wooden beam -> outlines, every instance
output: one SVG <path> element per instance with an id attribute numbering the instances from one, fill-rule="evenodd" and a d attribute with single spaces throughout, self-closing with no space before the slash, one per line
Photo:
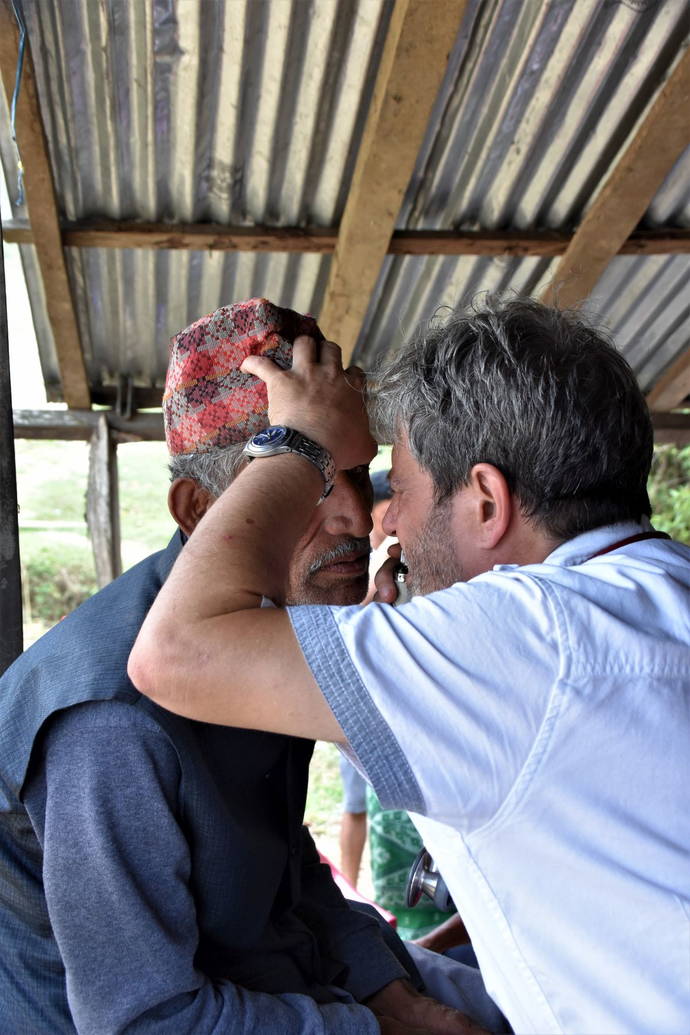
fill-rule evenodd
<path id="1" fill-rule="evenodd" d="M 19 542 L 16 470 L 11 414 L 11 394 L 9 348 L 2 241 L 0 239 L 0 675 L 22 653 L 23 645 L 22 596 Z"/>
<path id="2" fill-rule="evenodd" d="M 388 254 L 459 256 L 463 255 L 525 257 L 530 256 L 553 257 L 565 254 L 572 240 L 572 235 L 546 231 L 464 231 L 456 232 L 419 230 L 415 231 L 395 231 L 389 243 Z M 620 247 L 619 254 L 651 255 L 656 254 L 690 254 L 690 230 L 683 228 L 634 232 Z"/>
<path id="3" fill-rule="evenodd" d="M 139 441 L 164 441 L 164 433 L 162 413 L 139 413 L 130 418 L 121 417 L 114 411 L 44 410 L 13 410 L 14 437 L 22 439 L 91 440 L 101 416 L 105 416 L 114 442 L 118 444 Z"/>
<path id="4" fill-rule="evenodd" d="M 655 431 L 672 431 L 676 430 L 690 433 L 690 412 L 651 412 L 652 423 Z"/>
<path id="5" fill-rule="evenodd" d="M 318 228 L 225 227 L 217 224 L 155 224 L 104 221 L 97 223 L 65 222 L 61 224 L 63 246 L 88 248 L 196 250 L 249 252 L 333 254 L 338 238 L 337 230 Z M 554 257 L 565 254 L 574 236 L 547 230 L 527 231 L 486 231 L 396 230 L 388 243 L 388 254 L 411 255 L 541 256 Z M 618 254 L 690 254 L 690 230 L 683 228 L 665 228 L 661 230 L 636 231 L 622 244 Z M 34 244 L 33 231 L 28 223 L 9 221 L 2 228 L 6 243 Z"/>
<path id="6" fill-rule="evenodd" d="M 674 163 L 690 143 L 690 47 L 680 58 L 648 110 L 632 140 L 626 148 L 582 222 L 543 296 L 545 302 L 566 307 L 581 301 L 589 295 L 609 263 L 638 224 Z"/>
<path id="7" fill-rule="evenodd" d="M 684 446 L 690 444 L 690 413 L 678 413 L 652 412 L 652 421 L 654 429 L 654 439 L 656 444 L 673 444 L 679 446 Z"/>
<path id="8" fill-rule="evenodd" d="M 122 573 L 120 534 L 118 476 L 116 446 L 111 437 L 106 417 L 102 413 L 97 416 L 96 426 L 91 438 L 87 495 L 86 518 L 93 551 L 98 587 L 102 588 Z"/>
<path id="9" fill-rule="evenodd" d="M 417 158 L 429 119 L 466 6 L 466 0 L 395 0 L 369 112 L 339 233 L 319 322 L 326 335 L 332 334 L 341 344 L 345 363 L 352 352 L 393 233 L 396 219 Z"/>
<path id="10" fill-rule="evenodd" d="M 47 146 L 39 105 L 33 65 L 27 41 L 16 119 L 17 142 L 24 168 L 24 185 L 38 262 L 42 275 L 48 315 L 54 338 L 64 398 L 69 407 L 87 408 L 90 404 L 89 388 L 75 312 L 65 263 L 58 216 L 58 209 Z M 0 0 L 0 71 L 9 110 L 14 87 L 18 49 L 18 30 L 8 0 Z"/>
<path id="11" fill-rule="evenodd" d="M 296 252 L 331 253 L 335 247 L 338 231 L 325 228 L 233 227 L 216 224 L 153 224 L 104 220 L 96 222 L 63 222 L 61 228 L 63 245 L 71 247 L 128 248 L 254 252 Z M 6 242 L 25 244 L 34 242 L 31 226 L 25 223 L 13 222 L 5 225 L 4 234 Z"/>
<path id="12" fill-rule="evenodd" d="M 651 412 L 668 411 L 680 406 L 683 401 L 690 393 L 690 347 L 676 360 L 659 380 L 647 395 L 647 402 Z"/>

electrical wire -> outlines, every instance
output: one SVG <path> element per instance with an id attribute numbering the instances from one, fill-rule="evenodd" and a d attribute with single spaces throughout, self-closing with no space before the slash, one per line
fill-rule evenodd
<path id="1" fill-rule="evenodd" d="M 19 45 L 14 89 L 12 98 L 10 115 L 11 119 L 11 137 L 15 146 L 17 157 L 17 197 L 15 203 L 18 207 L 24 204 L 24 168 L 16 138 L 16 112 L 22 75 L 26 45 L 26 25 L 20 0 L 12 0 L 12 5 L 16 21 L 19 27 Z"/>

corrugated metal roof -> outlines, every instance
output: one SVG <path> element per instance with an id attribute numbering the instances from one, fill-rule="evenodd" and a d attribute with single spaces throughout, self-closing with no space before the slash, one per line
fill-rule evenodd
<path id="1" fill-rule="evenodd" d="M 572 229 L 580 222 L 611 165 L 628 140 L 679 52 L 687 45 L 690 9 L 686 3 L 603 3 L 598 0 L 526 3 L 509 0 L 476 1 L 467 15 L 398 222 L 400 228 L 513 229 Z M 366 366 L 381 351 L 393 350 L 420 320 L 428 319 L 439 305 L 457 306 L 483 290 L 537 293 L 553 274 L 555 263 L 546 259 L 433 258 L 389 259 L 379 278 L 356 354 Z M 594 307 L 604 315 L 617 301 L 614 271 L 637 264 L 635 295 L 628 295 L 628 306 L 648 313 L 656 308 L 655 271 L 660 264 L 690 273 L 690 256 L 618 258 L 596 288 Z M 690 148 L 668 176 L 643 221 L 649 227 L 688 225 L 690 206 Z M 637 366 L 649 386 L 670 360 L 668 348 L 657 353 L 665 334 L 663 323 L 648 331 Z M 621 347 L 630 349 L 638 336 L 633 319 Z M 686 323 L 686 346 L 690 341 L 690 324 Z"/>
<path id="2" fill-rule="evenodd" d="M 217 0 L 201 3 L 179 0 L 40 3 L 23 0 L 61 210 L 66 219 L 104 218 L 256 225 L 336 226 L 342 214 L 391 12 L 390 0 Z M 690 5 L 682 0 L 470 0 L 398 220 L 398 228 L 567 229 L 576 227 L 684 45 L 690 28 Z M 319 315 L 329 269 L 328 256 L 69 248 L 67 259 L 91 383 L 96 392 L 125 373 L 141 385 L 162 385 L 169 336 L 202 314 L 235 299 L 266 294 L 278 302 Z M 455 305 L 484 289 L 536 293 L 556 268 L 548 258 L 405 257 L 387 258 L 369 308 L 356 356 L 363 364 L 389 349 L 441 304 Z M 592 303 L 611 324 L 646 388 L 690 341 L 690 317 L 680 298 L 690 275 L 690 257 L 619 257 L 598 284 Z M 644 218 L 648 227 L 690 226 L 690 149 L 671 171 Z M 33 246 L 22 246 L 46 382 L 59 394 L 58 372 Z M 14 180 L 12 150 L 4 139 L 1 151 L 11 194 Z"/>

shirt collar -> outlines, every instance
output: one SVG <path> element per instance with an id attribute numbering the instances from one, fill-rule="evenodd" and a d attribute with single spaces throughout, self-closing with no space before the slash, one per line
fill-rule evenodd
<path id="1" fill-rule="evenodd" d="M 603 526 L 583 533 L 561 544 L 540 563 L 565 567 L 572 567 L 583 563 L 614 544 L 635 535 L 654 530 L 648 518 L 644 517 L 639 522 L 629 521 Z M 514 570 L 521 566 L 516 564 L 503 564 L 492 567 L 494 571 Z"/>
<path id="2" fill-rule="evenodd" d="M 599 527 L 581 534 L 561 544 L 545 558 L 543 563 L 567 567 L 575 566 L 583 563 L 602 551 L 610 547 L 615 543 L 636 535 L 653 530 L 648 518 L 644 517 L 639 522 L 629 521 Z"/>

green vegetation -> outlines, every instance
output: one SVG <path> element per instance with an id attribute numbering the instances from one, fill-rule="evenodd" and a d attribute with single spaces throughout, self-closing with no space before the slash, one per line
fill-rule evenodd
<path id="1" fill-rule="evenodd" d="M 89 543 L 80 535 L 67 533 L 57 534 L 39 531 L 28 534 L 22 548 L 22 577 L 25 617 L 28 621 L 50 626 L 76 607 L 97 589 Z"/>
<path id="2" fill-rule="evenodd" d="M 342 795 L 339 767 L 339 751 L 333 744 L 317 743 L 310 771 L 310 781 L 305 814 L 310 824 L 312 836 L 317 840 L 331 835 L 332 817 L 339 815 Z M 337 862 L 337 858 L 331 861 Z"/>
<path id="3" fill-rule="evenodd" d="M 682 449 L 668 445 L 656 447 L 649 485 L 649 489 L 655 527 L 670 534 L 674 538 L 685 543 L 690 543 L 690 446 Z"/>
<path id="4" fill-rule="evenodd" d="M 76 607 L 97 589 L 92 553 L 85 520 L 85 497 L 88 474 L 88 447 L 84 442 L 18 441 L 16 447 L 22 575 L 27 643 Z M 166 452 L 163 443 L 134 443 L 118 449 L 123 566 L 127 568 L 152 551 L 165 545 L 173 527 L 167 512 L 166 499 L 168 478 Z"/>

